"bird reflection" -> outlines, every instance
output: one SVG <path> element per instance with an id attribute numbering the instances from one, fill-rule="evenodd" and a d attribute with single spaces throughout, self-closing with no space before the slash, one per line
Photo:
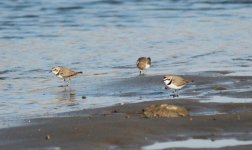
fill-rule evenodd
<path id="1" fill-rule="evenodd" d="M 69 106 L 77 105 L 76 96 L 76 90 L 73 89 L 69 87 L 62 87 L 62 90 L 57 93 L 57 95 L 56 99 L 57 99 L 59 103 L 63 103 L 68 105 Z"/>

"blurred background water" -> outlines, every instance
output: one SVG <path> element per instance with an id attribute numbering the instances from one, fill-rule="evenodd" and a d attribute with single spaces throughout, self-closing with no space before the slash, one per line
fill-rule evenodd
<path id="1" fill-rule="evenodd" d="M 143 89 L 136 88 L 136 92 L 146 91 L 141 95 L 132 92 L 120 94 L 124 89 L 107 88 L 110 82 L 119 81 L 124 79 L 138 77 L 138 71 L 135 65 L 138 56 L 151 56 L 154 65 L 148 70 L 147 75 L 160 75 L 169 73 L 176 74 L 189 74 L 204 71 L 228 71 L 232 75 L 252 75 L 251 63 L 252 59 L 252 0 L 246 0 L 71 0 L 7 0 L 0 2 L 0 110 L 0 117 L 2 121 L 41 116 L 49 116 L 56 113 L 105 106 L 120 103 L 135 102 L 164 97 L 161 87 L 155 90 Z M 58 65 L 68 67 L 78 71 L 83 71 L 84 75 L 73 79 L 68 88 L 60 87 L 64 83 L 48 72 L 51 68 Z M 84 95 L 88 99 L 81 99 Z"/>

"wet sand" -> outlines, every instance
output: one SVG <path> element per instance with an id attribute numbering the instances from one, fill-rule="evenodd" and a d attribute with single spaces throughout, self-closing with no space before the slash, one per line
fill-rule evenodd
<path id="1" fill-rule="evenodd" d="M 212 91 L 218 91 L 217 93 L 211 92 L 206 92 L 207 94 L 201 97 L 189 98 L 179 98 L 120 105 L 102 108 L 92 109 L 88 109 L 72 112 L 60 114 L 52 118 L 42 118 L 26 120 L 23 126 L 3 129 L 0 130 L 0 149 L 92 149 L 140 149 L 144 146 L 152 144 L 156 142 L 179 141 L 189 139 L 210 139 L 213 141 L 220 139 L 229 139 L 233 138 L 244 141 L 252 140 L 252 103 L 202 103 L 201 100 L 216 94 L 224 96 L 243 98 L 251 98 L 251 91 L 244 94 L 243 90 L 237 90 L 237 93 L 231 92 L 235 89 L 242 89 L 250 86 L 252 81 L 252 77 L 234 77 L 230 76 L 214 77 L 207 77 L 187 76 L 187 78 L 195 79 L 197 77 L 198 81 L 193 84 L 194 86 L 189 87 L 183 93 L 193 95 L 199 92 Z M 187 108 L 190 113 L 190 117 L 172 118 L 147 118 L 143 117 L 142 112 L 145 107 L 154 104 L 161 104 L 163 103 L 173 104 Z M 225 150 L 246 149 L 248 150 L 252 148 L 252 145 L 246 145 L 242 146 L 238 146 L 218 148 Z M 141 80 L 150 80 L 156 83 L 161 76 L 146 77 Z M 213 88 L 216 86 L 224 86 L 229 90 L 223 90 L 223 88 Z M 131 80 L 129 84 L 137 84 Z M 215 84 L 222 80 L 223 84 Z"/>

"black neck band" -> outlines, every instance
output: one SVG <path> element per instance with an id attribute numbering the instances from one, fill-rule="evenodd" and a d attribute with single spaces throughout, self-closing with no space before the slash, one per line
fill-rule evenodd
<path id="1" fill-rule="evenodd" d="M 170 80 L 170 82 L 166 85 L 170 85 L 172 82 L 172 80 Z"/>

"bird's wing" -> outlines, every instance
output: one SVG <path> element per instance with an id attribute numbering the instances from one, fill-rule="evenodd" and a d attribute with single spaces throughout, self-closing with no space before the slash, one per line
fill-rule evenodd
<path id="1" fill-rule="evenodd" d="M 184 78 L 178 76 L 174 76 L 172 79 L 173 83 L 176 83 L 177 86 L 181 86 L 186 84 L 190 81 L 189 80 L 183 79 Z"/>
<path id="2" fill-rule="evenodd" d="M 144 61 L 139 61 L 139 63 L 137 65 L 138 68 L 143 70 L 144 69 L 146 64 L 145 63 Z"/>
<path id="3" fill-rule="evenodd" d="M 66 78 L 69 77 L 70 77 L 76 74 L 76 72 L 70 69 L 62 68 L 61 72 L 60 70 L 60 75 Z"/>

